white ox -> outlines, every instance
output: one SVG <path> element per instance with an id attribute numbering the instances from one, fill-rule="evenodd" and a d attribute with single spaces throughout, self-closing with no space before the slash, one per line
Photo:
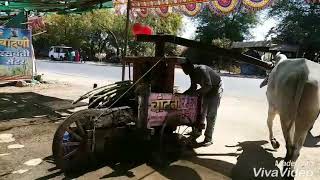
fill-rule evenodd
<path id="1" fill-rule="evenodd" d="M 272 128 L 274 119 L 276 114 L 279 114 L 281 123 L 282 130 L 286 144 L 286 155 L 284 161 L 284 169 L 289 174 L 294 168 L 294 162 L 298 159 L 300 151 L 303 145 L 309 129 L 312 127 L 319 113 L 320 106 L 319 95 L 320 69 L 320 65 L 306 59 L 288 59 L 283 55 L 276 55 L 276 61 L 279 61 L 269 75 L 267 82 L 268 87 L 266 93 L 269 105 L 267 122 L 269 130 L 269 136 L 271 144 L 275 149 L 279 148 L 279 143 L 274 137 Z M 289 178 L 293 178 L 290 175 Z"/>

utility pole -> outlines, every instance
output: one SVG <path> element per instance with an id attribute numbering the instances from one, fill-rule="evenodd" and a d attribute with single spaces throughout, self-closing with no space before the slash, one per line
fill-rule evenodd
<path id="1" fill-rule="evenodd" d="M 124 58 L 127 54 L 128 38 L 129 28 L 130 14 L 131 4 L 131 0 L 128 0 L 127 3 L 126 21 L 125 32 L 125 43 L 123 56 Z M 122 68 L 122 79 L 124 82 L 125 76 L 125 64 L 123 61 Z M 130 74 L 130 71 L 129 72 Z"/>

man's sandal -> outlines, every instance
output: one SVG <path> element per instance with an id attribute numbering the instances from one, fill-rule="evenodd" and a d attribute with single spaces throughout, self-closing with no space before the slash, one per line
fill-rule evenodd
<path id="1" fill-rule="evenodd" d="M 206 139 L 200 144 L 204 147 L 207 147 L 213 144 L 213 141 L 211 140 L 206 140 Z"/>

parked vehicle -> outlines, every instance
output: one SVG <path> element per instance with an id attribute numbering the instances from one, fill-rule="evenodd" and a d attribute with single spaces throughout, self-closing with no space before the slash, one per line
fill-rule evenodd
<path id="1" fill-rule="evenodd" d="M 49 56 L 51 60 L 67 60 L 67 59 L 66 55 L 69 50 L 69 52 L 73 51 L 72 47 L 60 46 L 52 46 L 49 51 L 49 55 L 47 56 Z"/>

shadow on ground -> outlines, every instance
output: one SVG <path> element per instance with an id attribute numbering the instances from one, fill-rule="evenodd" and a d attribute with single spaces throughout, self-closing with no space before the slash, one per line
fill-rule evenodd
<path id="1" fill-rule="evenodd" d="M 210 154 L 197 154 L 197 156 L 189 158 L 190 161 L 194 163 L 220 173 L 235 180 L 252 179 L 281 179 L 278 177 L 272 177 L 268 178 L 264 177 L 256 177 L 254 173 L 254 167 L 258 172 L 259 168 L 263 168 L 266 170 L 272 170 L 279 171 L 279 169 L 276 165 L 276 162 L 280 162 L 281 158 L 275 158 L 269 149 L 265 149 L 265 148 L 261 146 L 269 142 L 265 141 L 243 141 L 245 142 L 240 142 L 236 145 L 230 146 L 225 147 L 238 147 L 237 153 L 221 154 L 212 154 L 213 157 L 218 155 L 221 156 L 237 156 L 237 162 L 235 165 L 228 162 L 218 160 L 210 159 L 204 159 L 200 156 L 210 156 Z"/>
<path id="2" fill-rule="evenodd" d="M 270 150 L 263 148 L 263 145 L 267 143 L 267 141 L 243 141 L 234 146 L 226 146 L 231 148 L 238 147 L 237 152 L 233 153 L 209 154 L 198 154 L 191 150 L 185 151 L 182 155 L 180 159 L 191 162 L 199 166 L 206 168 L 215 173 L 217 173 L 234 180 L 253 179 L 281 179 L 278 177 L 272 177 L 268 178 L 264 177 L 255 177 L 254 172 L 254 167 L 258 172 L 259 168 L 263 168 L 266 170 L 271 170 L 280 171 L 276 165 L 276 161 L 280 161 L 280 158 L 275 158 Z M 79 177 L 87 173 L 94 171 L 103 167 L 108 166 L 113 170 L 111 173 L 98 177 L 101 179 L 119 177 L 126 177 L 129 179 L 135 177 L 135 173 L 131 170 L 141 165 L 146 163 L 146 159 L 136 160 L 123 159 L 121 162 L 110 164 L 103 162 L 97 162 L 92 166 L 85 170 L 67 174 L 64 175 L 66 179 Z M 146 178 L 155 172 L 156 172 L 169 179 L 200 180 L 204 175 L 200 175 L 196 168 L 192 168 L 181 164 L 171 164 L 163 168 L 154 168 L 154 171 L 148 173 L 140 179 Z M 237 163 L 233 164 L 225 161 L 214 159 L 217 156 L 232 156 L 237 157 Z M 59 171 L 37 179 L 40 180 L 49 179 L 63 174 L 63 172 Z M 46 158 L 46 162 L 54 163 L 51 157 Z M 201 158 L 203 156 L 209 157 L 211 158 Z M 55 168 L 50 168 L 49 172 Z"/>
<path id="3" fill-rule="evenodd" d="M 306 138 L 304 145 L 304 147 L 320 147 L 320 145 L 317 144 L 320 142 L 320 137 L 318 136 L 313 136 L 311 132 L 309 131 Z"/>
<path id="4" fill-rule="evenodd" d="M 275 158 L 271 152 L 274 150 L 265 149 L 262 145 L 269 143 L 266 141 L 244 141 L 246 142 L 241 142 L 237 145 L 235 146 L 240 148 L 238 149 L 243 151 L 240 156 L 237 157 L 237 162 L 235 166 L 233 167 L 232 172 L 232 176 L 231 176 L 233 180 L 252 179 L 282 179 L 279 177 L 268 177 L 270 178 L 262 177 L 256 177 L 254 171 L 258 172 L 259 170 L 260 169 L 276 171 L 280 172 L 279 168 L 276 165 L 278 161 L 278 163 L 283 159 L 281 158 Z"/>
<path id="5" fill-rule="evenodd" d="M 85 105 L 85 103 L 79 103 L 76 105 L 72 105 L 72 100 L 59 99 L 54 97 L 46 96 L 32 92 L 26 92 L 22 93 L 0 93 L 0 121 L 7 121 L 12 119 L 25 118 L 33 118 L 45 116 L 57 117 L 61 117 L 64 112 L 70 114 L 70 111 L 68 110 L 76 107 Z"/>

